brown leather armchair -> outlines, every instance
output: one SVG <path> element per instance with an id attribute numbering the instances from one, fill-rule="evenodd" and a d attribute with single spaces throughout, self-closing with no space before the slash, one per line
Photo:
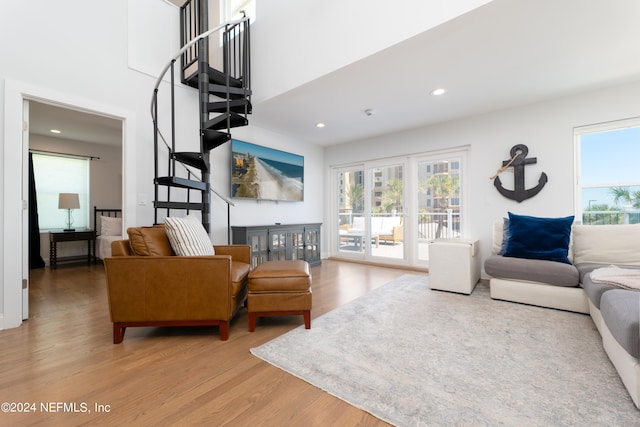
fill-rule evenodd
<path id="1" fill-rule="evenodd" d="M 247 278 L 250 271 L 250 247 L 246 245 L 232 245 L 214 246 L 216 255 L 185 257 L 175 256 L 162 225 L 150 227 L 137 227 L 128 229 L 129 239 L 112 242 L 112 257 L 104 258 L 110 314 L 113 325 L 113 343 L 117 344 L 122 342 L 127 327 L 142 326 L 172 326 L 219 325 L 221 340 L 228 340 L 229 322 L 246 301 L 247 293 Z"/>

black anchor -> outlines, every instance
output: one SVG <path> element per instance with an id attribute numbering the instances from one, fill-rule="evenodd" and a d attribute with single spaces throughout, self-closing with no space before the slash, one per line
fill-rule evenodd
<path id="1" fill-rule="evenodd" d="M 508 190 L 503 187 L 498 175 L 494 180 L 494 185 L 501 194 L 507 198 L 521 202 L 538 194 L 548 181 L 546 173 L 542 172 L 538 181 L 538 185 L 530 189 L 525 189 L 524 171 L 524 167 L 529 164 L 533 164 L 537 163 L 537 158 L 525 159 L 528 153 L 528 146 L 519 144 L 512 147 L 510 153 L 512 159 L 503 162 L 503 168 L 513 165 L 514 171 L 514 190 Z"/>

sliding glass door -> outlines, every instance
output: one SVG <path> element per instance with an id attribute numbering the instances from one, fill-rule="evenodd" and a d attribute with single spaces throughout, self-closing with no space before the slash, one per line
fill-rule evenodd
<path id="1" fill-rule="evenodd" d="M 384 165 L 360 165 L 336 170 L 335 175 L 338 215 L 337 241 L 336 250 L 341 255 L 365 259 L 373 257 L 402 260 L 404 256 L 404 184 L 405 165 L 400 163 Z"/>
<path id="2" fill-rule="evenodd" d="M 458 238 L 463 236 L 463 174 L 467 151 L 465 147 L 460 149 L 375 161 L 349 166 L 333 168 L 334 203 L 337 223 L 333 228 L 332 255 L 376 262 L 428 267 L 428 245 L 434 240 L 440 238 Z"/>
<path id="3" fill-rule="evenodd" d="M 398 259 L 404 259 L 404 182 L 405 168 L 403 163 L 397 163 L 371 167 L 369 169 L 370 189 L 369 210 L 370 252 L 371 256 L 376 257 Z"/>
<path id="4" fill-rule="evenodd" d="M 353 166 L 355 167 L 338 170 L 335 175 L 337 186 L 336 190 L 338 210 L 337 251 L 343 254 L 360 256 L 364 252 L 365 246 L 364 234 L 365 230 L 365 193 L 364 170 L 362 166 Z"/>
<path id="5" fill-rule="evenodd" d="M 435 239 L 442 238 L 457 238 L 461 236 L 461 188 L 460 171 L 462 159 L 458 154 L 441 157 L 437 156 L 417 159 L 418 193 L 416 223 L 417 229 L 418 261 L 428 261 L 428 244 Z"/>

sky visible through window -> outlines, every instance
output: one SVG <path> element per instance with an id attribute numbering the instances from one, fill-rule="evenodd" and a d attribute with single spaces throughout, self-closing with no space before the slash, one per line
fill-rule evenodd
<path id="1" fill-rule="evenodd" d="M 611 187 L 628 187 L 631 194 L 640 190 L 640 127 L 627 128 L 581 135 L 580 139 L 582 200 L 583 210 L 588 210 L 596 205 L 603 205 L 623 207 L 625 203 L 620 202 L 616 205 L 611 191 Z"/>

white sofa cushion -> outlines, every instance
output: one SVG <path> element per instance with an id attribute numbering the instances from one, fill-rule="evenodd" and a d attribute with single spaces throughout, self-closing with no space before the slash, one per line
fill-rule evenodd
<path id="1" fill-rule="evenodd" d="M 382 220 L 379 232 L 380 235 L 393 235 L 393 228 L 401 224 L 401 217 L 396 216 L 394 217 L 382 217 Z"/>
<path id="2" fill-rule="evenodd" d="M 640 224 L 626 224 L 622 225 L 574 225 L 572 231 L 574 264 L 586 263 L 609 263 L 619 265 L 640 265 Z"/>
<path id="3" fill-rule="evenodd" d="M 364 217 L 354 217 L 353 219 L 352 226 L 350 230 L 353 233 L 359 232 L 362 233 L 364 232 Z"/>

